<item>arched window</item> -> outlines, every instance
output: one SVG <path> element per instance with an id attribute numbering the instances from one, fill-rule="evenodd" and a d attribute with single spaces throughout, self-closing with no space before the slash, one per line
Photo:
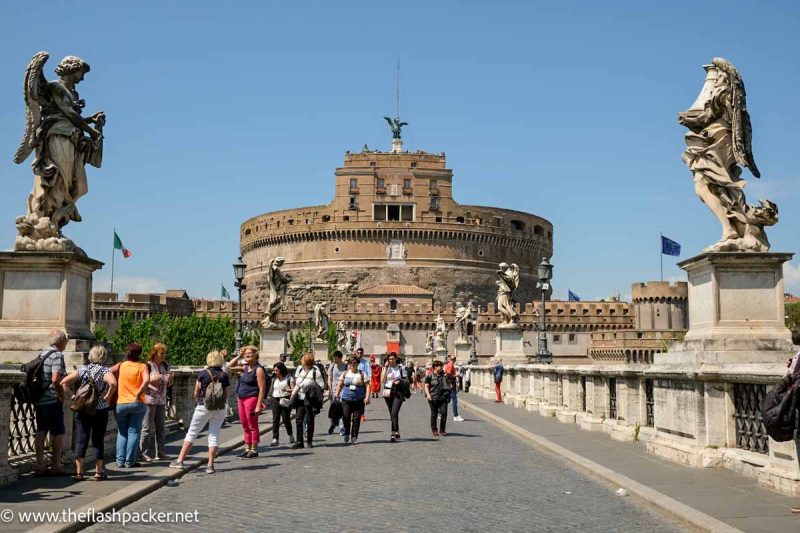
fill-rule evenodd
<path id="1" fill-rule="evenodd" d="M 544 235 L 544 229 L 542 226 L 536 225 L 534 227 L 534 234 L 539 235 Z"/>
<path id="2" fill-rule="evenodd" d="M 390 299 L 389 301 L 390 309 L 391 311 L 395 311 L 397 310 L 398 302 L 396 299 Z"/>
<path id="3" fill-rule="evenodd" d="M 525 223 L 523 221 L 519 220 L 511 220 L 510 223 L 511 229 L 514 230 L 520 231 L 524 231 L 525 227 Z"/>

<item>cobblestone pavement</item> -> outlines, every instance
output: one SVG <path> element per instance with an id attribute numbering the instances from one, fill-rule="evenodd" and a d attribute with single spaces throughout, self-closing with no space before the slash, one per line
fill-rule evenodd
<path id="1" fill-rule="evenodd" d="M 199 523 L 171 526 L 186 531 L 338 531 L 535 531 L 679 531 L 681 527 L 613 492 L 614 488 L 579 474 L 556 456 L 541 452 L 466 411 L 466 422 L 448 421 L 449 436 L 435 439 L 430 435 L 428 407 L 422 395 L 415 395 L 404 404 L 400 414 L 401 443 L 388 443 L 389 423 L 384 400 L 373 399 L 357 446 L 345 445 L 337 434 L 327 436 L 328 419 L 317 418 L 318 437 L 314 449 L 289 450 L 282 431 L 282 446 L 275 448 L 263 447 L 260 458 L 242 461 L 233 453 L 219 458 L 215 475 L 208 475 L 201 469 L 185 475 L 176 486 L 164 487 L 123 509 L 129 512 L 199 510 Z M 128 524 L 127 531 L 158 531 L 170 526 L 162 524 Z M 120 526 L 94 525 L 89 531 L 113 531 Z"/>

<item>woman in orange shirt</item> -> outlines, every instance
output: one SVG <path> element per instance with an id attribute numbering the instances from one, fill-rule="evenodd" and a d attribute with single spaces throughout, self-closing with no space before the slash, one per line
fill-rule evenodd
<path id="1" fill-rule="evenodd" d="M 144 402 L 144 392 L 149 383 L 149 372 L 146 365 L 140 362 L 142 347 L 139 343 L 130 343 L 127 348 L 127 360 L 119 364 L 118 391 L 118 397 L 116 409 L 116 418 L 118 429 L 116 445 L 116 462 L 118 467 L 127 468 L 138 466 L 137 459 L 142 425 L 146 410 Z"/>

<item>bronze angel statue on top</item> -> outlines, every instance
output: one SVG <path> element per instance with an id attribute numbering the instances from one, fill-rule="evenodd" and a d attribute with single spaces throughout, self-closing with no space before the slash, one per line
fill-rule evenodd
<path id="1" fill-rule="evenodd" d="M 747 204 L 744 192 L 746 181 L 741 177 L 742 167 L 746 167 L 758 179 L 760 174 L 753 157 L 751 145 L 752 133 L 750 118 L 747 108 L 745 88 L 738 70 L 726 59 L 714 58 L 711 64 L 704 66 L 707 74 L 701 93 L 689 110 L 678 114 L 678 122 L 690 130 L 685 136 L 687 147 L 682 158 L 693 173 L 696 193 L 718 219 L 723 227 L 721 240 L 704 251 L 710 252 L 721 251 L 738 251 L 767 252 L 771 248 L 763 227 L 775 225 L 778 220 L 778 208 L 775 203 L 762 199 L 759 206 Z"/>
<path id="2" fill-rule="evenodd" d="M 14 156 L 15 163 L 20 164 L 34 153 L 32 164 L 34 185 L 27 202 L 27 214 L 17 218 L 16 225 L 19 233 L 15 243 L 15 250 L 80 251 L 70 240 L 63 236 L 62 229 L 69 221 L 81 221 L 75 202 L 89 191 L 85 167 L 87 163 L 98 168 L 102 164 L 104 113 L 100 112 L 84 117 L 82 113 L 85 103 L 76 90 L 76 86 L 90 70 L 89 64 L 76 56 L 67 56 L 54 68 L 59 80 L 48 82 L 43 73 L 43 67 L 50 54 L 39 51 L 31 60 L 25 72 L 23 89 L 26 106 L 26 126 L 22 141 Z"/>
<path id="3" fill-rule="evenodd" d="M 393 119 L 389 117 L 384 116 L 384 118 L 387 122 L 392 132 L 393 139 L 401 139 L 401 131 L 403 126 L 410 125 L 406 122 L 401 122 L 399 117 Z"/>

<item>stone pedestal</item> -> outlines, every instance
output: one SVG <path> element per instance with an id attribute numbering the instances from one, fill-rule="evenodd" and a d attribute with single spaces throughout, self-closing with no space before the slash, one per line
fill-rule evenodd
<path id="1" fill-rule="evenodd" d="M 768 362 L 769 358 L 764 358 L 765 352 L 792 352 L 791 334 L 784 324 L 784 305 L 783 264 L 794 255 L 789 253 L 746 253 L 718 252 L 701 254 L 678 264 L 688 273 L 689 328 L 680 351 L 685 352 L 746 352 L 746 356 L 735 362 Z"/>
<path id="2" fill-rule="evenodd" d="M 447 353 L 447 349 L 443 347 L 439 348 L 437 348 L 433 355 L 434 355 L 433 359 L 435 360 L 446 361 L 447 359 L 448 354 Z"/>
<path id="3" fill-rule="evenodd" d="M 260 358 L 261 365 L 270 366 L 279 361 L 280 353 L 288 353 L 288 341 L 287 339 L 288 329 L 284 327 L 278 327 L 274 328 L 262 329 L 261 335 Z"/>
<path id="4" fill-rule="evenodd" d="M 102 267 L 103 263 L 74 253 L 62 252 L 0 252 L 0 362 L 26 362 L 32 358 L 32 352 L 38 352 L 48 346 L 48 334 L 55 329 L 60 329 L 68 335 L 69 341 L 65 351 L 68 366 L 83 363 L 83 357 L 95 339 L 90 327 L 91 313 L 92 274 Z"/>
<path id="5" fill-rule="evenodd" d="M 314 340 L 313 345 L 313 352 L 315 359 L 324 362 L 322 363 L 327 363 L 329 359 L 328 354 L 328 344 L 326 341 Z"/>
<path id="6" fill-rule="evenodd" d="M 498 328 L 496 331 L 496 350 L 495 355 L 503 360 L 504 366 L 510 366 L 516 364 L 523 364 L 528 363 L 524 352 L 523 335 L 523 331 L 518 327 L 516 328 Z"/>
<path id="7" fill-rule="evenodd" d="M 455 354 L 458 362 L 468 362 L 470 358 L 471 350 L 471 343 L 467 341 L 465 342 L 456 341 L 454 344 L 455 348 Z"/>

